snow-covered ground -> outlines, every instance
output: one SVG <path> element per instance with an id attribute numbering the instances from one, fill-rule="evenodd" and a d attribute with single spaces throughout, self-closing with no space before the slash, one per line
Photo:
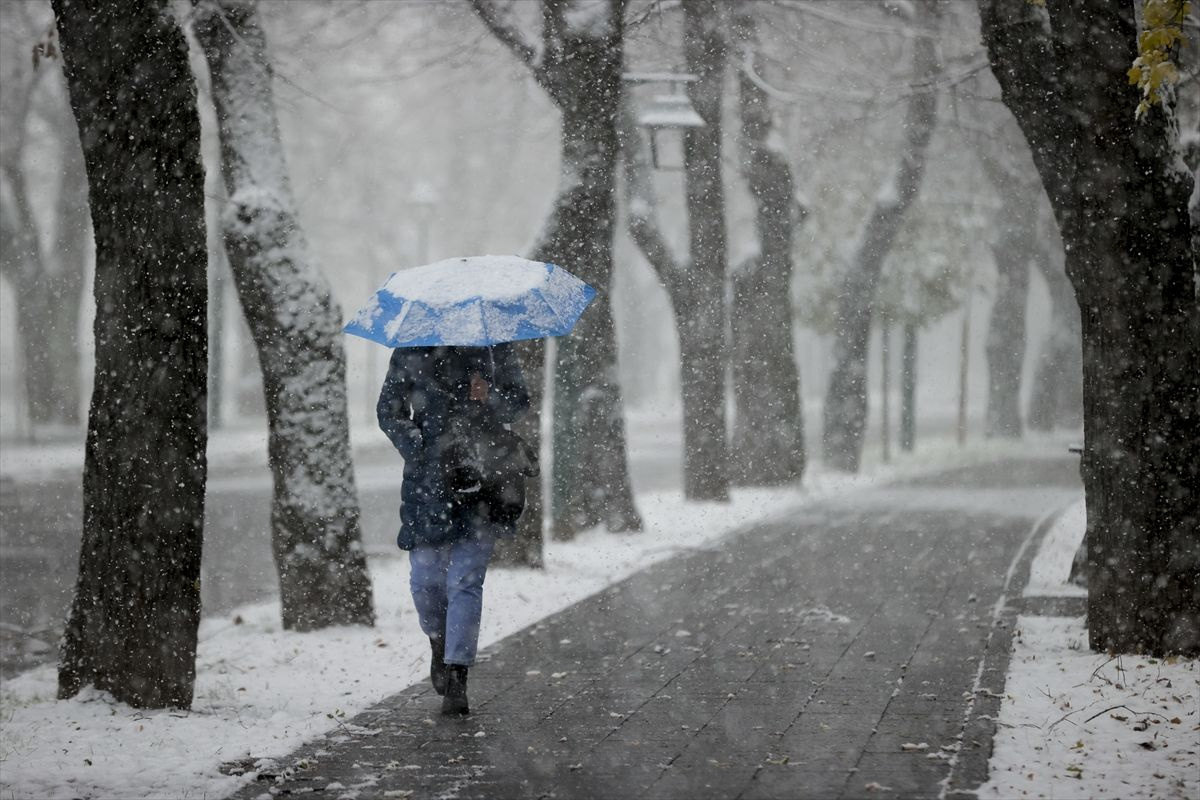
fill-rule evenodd
<path id="1" fill-rule="evenodd" d="M 1108 656 L 1088 651 L 1084 618 L 1021 616 L 1018 620 L 987 783 L 979 790 L 979 798 L 1200 798 L 1200 660 Z M 1086 596 L 1086 592 L 1066 582 L 1073 555 L 1085 532 L 1086 516 L 1082 500 L 1064 512 L 1044 540 L 1033 565 L 1025 596 Z"/>

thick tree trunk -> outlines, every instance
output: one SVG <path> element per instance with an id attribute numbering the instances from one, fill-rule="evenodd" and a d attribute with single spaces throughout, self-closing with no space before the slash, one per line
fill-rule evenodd
<path id="1" fill-rule="evenodd" d="M 1091 0 L 1059 2 L 1048 12 L 1022 5 L 990 0 L 981 6 L 984 40 L 1006 104 L 1023 128 L 1053 205 L 1067 251 L 1067 272 L 1076 290 L 1082 314 L 1085 445 L 1081 465 L 1087 505 L 1089 639 L 1093 650 L 1200 653 L 1200 413 L 1200 318 L 1195 289 L 1196 270 L 1188 211 L 1193 176 L 1177 167 L 1173 144 L 1177 134 L 1168 109 L 1154 108 L 1140 124 L 1132 116 L 1139 97 L 1124 75 L 1136 56 L 1136 30 L 1131 6 Z"/>
<path id="2" fill-rule="evenodd" d="M 916 438 L 916 398 L 918 343 L 918 331 L 916 325 L 907 322 L 904 327 L 904 338 L 901 367 L 901 401 L 900 446 L 903 451 L 910 452 L 914 449 Z"/>
<path id="3" fill-rule="evenodd" d="M 759 253 L 731 273 L 732 303 L 730 318 L 733 405 L 732 476 L 737 485 L 781 485 L 801 480 L 806 462 L 799 372 L 793 352 L 793 317 L 791 305 L 792 245 L 796 206 L 791 168 L 772 137 L 773 121 L 766 92 L 754 81 L 760 66 L 753 5 L 737 6 L 733 25 L 741 56 L 738 84 L 741 131 L 742 167 L 756 210 Z"/>
<path id="4" fill-rule="evenodd" d="M 917 196 L 925 169 L 927 150 L 937 118 L 937 90 L 929 87 L 940 69 L 936 43 L 931 36 L 923 36 L 914 40 L 913 72 L 916 88 L 911 89 L 904 124 L 904 147 L 897 170 L 885 182 L 859 236 L 858 244 L 849 264 L 840 295 L 834 346 L 835 365 L 831 375 L 824 406 L 823 456 L 827 466 L 853 472 L 859 469 L 868 409 L 866 369 L 873 303 L 883 262 L 892 245 L 905 213 Z M 938 20 L 936 5 L 928 8 L 931 26 Z"/>
<path id="5" fill-rule="evenodd" d="M 642 524 L 634 506 L 628 468 L 613 319 L 608 294 L 612 268 L 616 142 L 615 118 L 620 90 L 620 55 L 598 46 L 590 53 L 577 45 L 577 59 L 592 63 L 593 95 L 574 94 L 571 105 L 563 107 L 562 136 L 564 174 L 552 217 L 532 258 L 562 264 L 601 293 L 570 334 L 555 341 L 551 501 L 552 532 L 555 538 L 569 539 L 581 531 L 603 522 L 610 531 L 640 530 Z"/>
<path id="6" fill-rule="evenodd" d="M 700 78 L 688 87 L 691 104 L 706 123 L 702 128 L 688 128 L 684 134 L 685 189 L 689 223 L 690 289 L 686 294 L 686 307 L 678 307 L 684 447 L 684 492 L 691 500 L 728 501 L 729 473 L 725 406 L 726 342 L 725 284 L 727 268 L 725 209 L 721 154 L 721 119 L 726 43 L 720 6 L 715 0 L 697 0 L 683 5 L 683 48 L 687 70 Z"/>
<path id="7" fill-rule="evenodd" d="M 160 0 L 54 0 L 63 58 L 87 168 L 92 219 L 96 240 L 96 361 L 83 476 L 83 535 L 78 583 L 63 642 L 58 694 L 67 698 L 89 683 L 136 707 L 189 707 L 192 699 L 200 602 L 200 566 L 205 479 L 206 299 L 203 188 L 196 95 L 184 37 Z"/>
<path id="8" fill-rule="evenodd" d="M 233 276 L 259 355 L 269 426 L 269 461 L 273 472 L 272 547 L 279 576 L 284 629 L 309 630 L 343 624 L 374 624 L 371 588 L 362 546 L 358 501 L 350 455 L 345 382 L 345 363 L 339 311 L 323 274 L 313 263 L 296 217 L 274 106 L 266 44 L 253 0 L 222 0 L 218 4 L 200 7 L 193 26 L 208 62 L 220 130 L 222 166 L 229 201 L 221 221 Z"/>
<path id="9" fill-rule="evenodd" d="M 988 389 L 985 428 L 985 435 L 989 437 L 1019 438 L 1022 434 L 1021 409 L 1021 379 L 1026 346 L 1026 308 L 1028 295 L 1030 262 L 1033 257 L 1037 206 L 1030 202 L 1030 191 L 1020 192 L 1017 181 L 997 181 L 1003 198 L 1000 213 L 999 236 L 991 247 L 997 274 L 996 293 L 989 321 L 985 349 L 988 371 Z"/>
<path id="10" fill-rule="evenodd" d="M 39 240 L 38 224 L 31 206 L 28 188 L 20 165 L 5 165 L 4 178 L 11 194 L 9 212 L 4 217 L 4 251 L 0 258 L 0 269 L 10 281 L 17 297 L 16 312 L 26 406 L 32 425 L 79 425 L 81 399 L 77 329 L 85 270 L 86 252 L 81 240 L 87 235 L 87 187 L 77 143 L 63 142 L 64 161 L 55 218 L 55 245 L 47 251 Z M 64 135 L 74 138 L 68 130 Z"/>
<path id="11" fill-rule="evenodd" d="M 1041 345 L 1034 377 L 1027 418 L 1029 427 L 1035 430 L 1050 431 L 1057 427 L 1074 429 L 1082 426 L 1082 352 L 1079 308 L 1071 285 L 1063 268 L 1061 246 L 1053 257 L 1044 247 L 1035 252 L 1034 261 L 1047 283 L 1051 305 L 1049 331 Z"/>

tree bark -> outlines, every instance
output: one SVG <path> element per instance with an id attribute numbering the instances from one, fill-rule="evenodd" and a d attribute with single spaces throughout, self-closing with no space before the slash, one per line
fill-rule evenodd
<path id="1" fill-rule="evenodd" d="M 268 455 L 274 479 L 272 511 L 272 548 L 279 577 L 283 628 L 304 631 L 345 624 L 374 624 L 371 587 L 361 542 L 359 507 L 350 453 L 340 313 L 324 276 L 313 262 L 297 218 L 276 117 L 265 38 L 253 0 L 223 0 L 197 8 L 194 29 L 208 62 L 220 133 L 222 170 L 229 200 L 222 218 L 224 240 L 239 297 L 259 355 L 269 427 Z"/>
<path id="2" fill-rule="evenodd" d="M 1067 251 L 1066 268 L 1081 306 L 1085 441 L 1081 464 L 1087 507 L 1089 640 L 1093 650 L 1158 653 L 1200 653 L 1200 435 L 1200 317 L 1195 288 L 1196 266 L 1188 208 L 1194 178 L 1177 165 L 1174 144 L 1178 135 L 1170 107 L 1154 107 L 1140 124 L 1133 119 L 1139 96 L 1125 76 L 1136 55 L 1136 29 L 1131 6 L 1093 0 L 1058 0 L 1046 11 L 1022 4 L 989 0 L 981 4 L 984 41 L 1005 102 L 1024 131 L 1054 210 Z"/>
<path id="3" fill-rule="evenodd" d="M 200 606 L 200 564 L 205 482 L 206 293 L 202 171 L 196 98 L 184 36 L 158 0 L 54 0 L 63 57 L 88 175 L 91 214 L 96 240 L 96 363 L 83 476 L 83 536 L 78 583 L 63 641 L 59 677 L 59 697 L 69 697 L 89 683 L 136 707 L 190 707 Z"/>
<path id="4" fill-rule="evenodd" d="M 613 319 L 607 296 L 612 272 L 612 242 L 615 220 L 616 121 L 621 90 L 624 0 L 594 3 L 577 0 L 542 0 L 542 39 L 535 47 L 506 19 L 499 6 L 486 0 L 471 0 L 476 13 L 494 35 L 531 69 L 533 76 L 562 112 L 562 150 L 560 185 L 550 213 L 530 258 L 562 265 L 598 290 L 599 296 L 569 335 L 556 340 L 553 382 L 552 472 L 550 491 L 551 531 L 562 540 L 602 522 L 611 531 L 641 530 L 642 523 L 634 505 L 629 472 Z M 536 370 L 538 344 L 522 353 L 529 384 L 539 383 L 543 374 Z M 536 432 L 537 412 L 521 428 L 527 433 Z M 527 507 L 523 525 L 542 527 Z"/>
<path id="5" fill-rule="evenodd" d="M 793 270 L 792 243 L 798 209 L 790 165 L 778 146 L 767 94 L 755 80 L 761 67 L 753 5 L 743 4 L 734 9 L 734 30 L 739 44 L 738 105 L 741 121 L 742 167 L 756 211 L 759 252 L 731 274 L 732 304 L 730 320 L 733 404 L 732 471 L 735 484 L 759 486 L 781 485 L 801 480 L 806 464 L 799 372 L 793 352 L 793 324 L 791 285 Z"/>
<path id="6" fill-rule="evenodd" d="M 916 87 L 912 88 L 903 125 L 904 147 L 899 165 L 880 189 L 874 207 L 865 221 L 840 292 L 834 347 L 835 362 L 824 404 L 823 456 L 827 466 L 856 473 L 860 464 L 868 407 L 866 368 L 874 298 L 883 262 L 902 223 L 904 215 L 918 194 L 926 163 L 927 148 L 936 123 L 937 111 L 936 89 L 930 86 L 940 69 L 936 42 L 931 36 L 914 39 L 913 71 Z M 936 24 L 939 14 L 936 5 L 917 6 L 928 13 L 931 25 Z"/>

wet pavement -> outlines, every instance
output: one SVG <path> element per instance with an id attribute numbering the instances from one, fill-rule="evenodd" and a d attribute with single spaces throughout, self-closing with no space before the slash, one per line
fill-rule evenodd
<path id="1" fill-rule="evenodd" d="M 959 469 L 804 506 L 784 521 L 753 527 L 712 547 L 656 565 L 486 649 L 470 675 L 471 717 L 442 719 L 438 699 L 426 684 L 407 687 L 276 765 L 265 765 L 238 797 L 303 793 L 323 797 L 583 798 L 740 798 L 923 797 L 966 798 L 984 780 L 1020 593 L 1038 540 L 1061 509 L 1078 496 L 1077 461 L 1069 458 L 1023 460 Z"/>

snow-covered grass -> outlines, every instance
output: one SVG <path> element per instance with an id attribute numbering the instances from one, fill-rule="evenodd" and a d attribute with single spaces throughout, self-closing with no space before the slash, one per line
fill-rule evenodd
<path id="1" fill-rule="evenodd" d="M 1195 798 L 1200 796 L 1200 663 L 1195 659 L 1159 659 L 1131 656 L 1113 658 L 1087 650 L 1087 632 L 1080 617 L 1019 617 L 990 768 L 989 782 L 979 789 L 979 798 Z"/>
<path id="2" fill-rule="evenodd" d="M 5 682 L 0 697 L 0 798 L 214 798 L 230 794 L 249 779 L 221 774 L 221 763 L 284 756 L 299 745 L 343 724 L 344 720 L 394 692 L 425 678 L 428 644 L 420 632 L 407 590 L 408 561 L 397 554 L 370 558 L 378 621 L 374 629 L 346 627 L 305 634 L 280 631 L 277 601 L 243 607 L 230 616 L 206 619 L 201 627 L 194 709 L 189 713 L 136 710 L 92 690 L 70 700 L 55 701 L 55 667 L 47 665 Z M 1016 453 L 1029 454 L 1029 444 L 1010 450 L 981 444 L 963 450 L 945 443 L 928 443 L 918 453 L 886 467 L 870 459 L 864 473 L 853 477 L 811 470 L 802 489 L 735 491 L 732 504 L 685 503 L 677 491 L 638 495 L 647 530 L 637 536 L 590 531 L 571 542 L 547 542 L 545 570 L 499 569 L 489 571 L 481 643 L 484 647 L 586 597 L 643 568 L 679 552 L 710 545 L 747 524 L 777 516 L 814 499 L 882 483 L 894 477 Z"/>
<path id="3" fill-rule="evenodd" d="M 1126 656 L 1114 658 L 1088 650 L 1084 618 L 1023 616 L 1018 619 L 987 782 L 979 791 L 979 798 L 1200 798 L 1200 660 Z M 1025 596 L 1087 596 L 1085 591 L 1066 582 L 1075 550 L 1085 534 L 1086 516 L 1082 499 L 1062 513 L 1044 540 L 1033 563 Z"/>

